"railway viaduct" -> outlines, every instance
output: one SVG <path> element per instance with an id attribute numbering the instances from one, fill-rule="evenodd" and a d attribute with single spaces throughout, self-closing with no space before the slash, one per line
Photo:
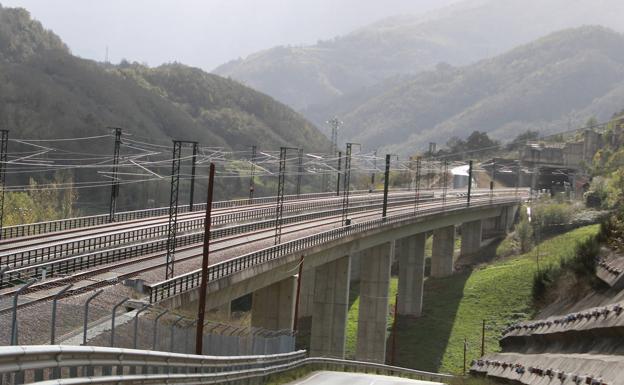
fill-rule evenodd
<path id="1" fill-rule="evenodd" d="M 463 202 L 432 207 L 412 213 L 377 219 L 331 230 L 264 249 L 210 266 L 206 306 L 210 309 L 229 306 L 231 301 L 244 295 L 253 294 L 251 325 L 275 330 L 296 328 L 296 317 L 311 316 L 310 356 L 343 358 L 345 353 L 346 326 L 351 275 L 357 275 L 360 282 L 360 298 L 356 356 L 357 360 L 381 363 L 385 361 L 390 272 L 393 259 L 398 260 L 399 270 L 398 310 L 401 315 L 420 316 L 422 311 L 426 234 L 433 234 L 431 277 L 443 277 L 453 274 L 456 225 L 461 229 L 461 256 L 473 253 L 480 249 L 485 228 L 506 231 L 515 217 L 520 197 L 504 196 L 496 198 L 485 198 L 468 203 Z M 162 282 L 145 285 L 152 303 L 171 308 L 196 309 L 199 296 L 199 277 L 201 272 L 197 270 Z"/>

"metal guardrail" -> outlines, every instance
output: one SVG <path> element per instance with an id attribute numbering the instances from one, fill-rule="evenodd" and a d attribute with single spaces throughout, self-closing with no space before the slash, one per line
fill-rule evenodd
<path id="1" fill-rule="evenodd" d="M 272 355 L 224 357 L 191 355 L 165 352 L 129 349 L 77 346 L 20 346 L 0 348 L 0 384 L 15 385 L 33 383 L 42 384 L 120 384 L 171 383 L 177 384 L 220 383 L 237 384 L 302 367 L 308 367 L 312 370 L 327 370 L 371 372 L 431 381 L 447 381 L 455 376 L 372 363 L 319 357 L 306 358 L 306 351 L 301 351 Z"/>
<path id="2" fill-rule="evenodd" d="M 0 348 L 0 383 L 12 385 L 49 381 L 53 383 L 84 383 L 117 382 L 124 376 L 126 380 L 137 379 L 142 376 L 146 379 L 156 380 L 170 378 L 182 378 L 191 374 L 198 377 L 209 377 L 216 374 L 234 374 L 238 372 L 286 365 L 301 361 L 306 355 L 305 351 L 271 355 L 225 357 L 221 356 L 203 356 L 154 351 L 114 348 L 79 346 L 43 346 L 13 346 Z"/>
<path id="3" fill-rule="evenodd" d="M 104 235 L 95 235 L 82 237 L 77 240 L 60 240 L 44 246 L 35 246 L 28 248 L 23 248 L 16 252 L 8 251 L 0 254 L 0 266 L 5 266 L 16 268 L 80 253 L 137 241 L 165 236 L 168 231 L 168 225 L 163 223 L 143 226 L 135 230 L 122 229 L 110 232 Z M 213 226 L 275 216 L 275 207 L 260 208 L 218 215 L 214 216 L 211 222 Z M 327 207 L 341 207 L 341 199 L 336 197 L 336 201 L 326 202 L 322 200 L 302 203 L 289 204 L 284 208 L 284 212 L 298 212 Z M 205 218 L 202 216 L 198 218 L 178 221 L 178 232 L 181 233 L 203 228 Z M 354 198 L 354 203 L 375 201 L 382 200 L 381 196 L 370 197 L 365 195 Z M 394 195 L 391 200 L 399 199 L 402 197 Z"/>
<path id="4" fill-rule="evenodd" d="M 74 256 L 55 258 L 53 254 L 38 257 L 43 261 L 37 264 L 20 263 L 21 267 L 7 269 L 0 278 L 0 287 L 6 286 L 13 280 L 21 280 L 45 276 L 47 278 L 74 273 L 79 271 L 109 263 L 117 262 L 137 257 L 144 256 L 166 250 L 167 239 L 163 239 L 151 240 Z M 210 236 L 211 240 L 237 235 L 252 231 L 271 228 L 275 226 L 275 219 L 262 221 L 211 230 Z M 343 213 L 341 208 L 281 218 L 283 225 L 334 216 Z M 176 247 L 182 247 L 203 242 L 203 230 L 189 234 L 181 235 L 176 238 Z M 349 207 L 349 213 L 363 212 L 381 208 L 382 203 L 370 204 L 363 200 L 361 205 Z M 398 198 L 391 199 L 390 207 L 414 203 L 412 198 Z M 195 228 L 200 220 L 203 229 L 203 218 L 190 221 Z M 128 233 L 124 239 L 129 240 L 134 239 L 134 231 Z M 35 260 L 33 256 L 27 255 L 21 257 L 27 261 Z M 96 243 L 87 241 L 86 245 L 90 247 L 96 247 Z M 420 202 L 432 201 L 431 197 Z M 184 231 L 191 227 L 184 225 Z M 142 234 L 142 229 L 135 232 Z M 107 235 L 102 238 L 107 241 Z M 149 234 L 157 234 L 150 231 Z"/>
<path id="5" fill-rule="evenodd" d="M 416 212 L 400 214 L 350 225 L 330 230 L 270 247 L 210 266 L 208 270 L 208 280 L 213 281 L 223 278 L 253 266 L 261 264 L 271 260 L 339 239 L 343 237 L 405 222 L 409 222 L 419 217 L 444 212 L 462 210 L 466 208 L 465 200 L 455 203 L 449 203 L 448 199 L 443 207 L 421 208 Z M 201 269 L 200 269 L 151 285 L 146 285 L 150 292 L 149 301 L 153 303 L 166 299 L 199 286 L 201 278 Z M 476 199 L 471 202 L 470 207 L 480 207 L 519 202 L 518 197 L 498 197 L 491 196 L 480 199 Z"/>
<path id="6" fill-rule="evenodd" d="M 102 225 L 110 223 L 108 214 L 97 215 L 18 225 L 5 227 L 2 228 L 2 239 L 5 239 L 36 235 L 59 231 Z M 114 222 L 119 222 L 142 219 L 152 217 L 168 215 L 169 207 L 156 208 L 121 212 L 115 214 Z M 251 199 L 241 199 L 213 202 L 213 209 L 218 209 L 236 207 L 255 204 L 264 204 L 276 202 L 276 197 L 272 196 L 270 197 L 262 197 Z M 308 199 L 335 196 L 335 192 L 325 192 L 323 193 L 313 193 L 285 196 L 285 201 L 290 201 L 300 199 Z M 206 203 L 194 204 L 194 211 L 205 211 L 206 207 Z M 189 212 L 189 205 L 180 205 L 178 208 L 178 213 L 184 213 Z M 367 190 L 359 190 L 351 192 L 355 194 L 364 194 L 370 192 Z M 392 189 L 392 191 L 404 191 L 408 189 Z"/>

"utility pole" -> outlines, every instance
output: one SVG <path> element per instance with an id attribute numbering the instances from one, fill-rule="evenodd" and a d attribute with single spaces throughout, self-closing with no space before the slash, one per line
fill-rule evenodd
<path id="1" fill-rule="evenodd" d="M 251 204 L 253 200 L 255 187 L 255 180 L 254 180 L 256 156 L 257 152 L 257 147 L 258 146 L 255 145 L 251 146 L 251 155 L 250 164 L 251 162 L 249 189 L 249 203 Z"/>
<path id="2" fill-rule="evenodd" d="M 178 202 L 181 155 L 182 141 L 173 140 L 173 146 L 172 167 L 169 209 L 168 232 L 166 262 L 166 272 L 165 279 L 171 279 L 174 275 L 174 265 L 176 244 L 177 226 Z"/>
<path id="3" fill-rule="evenodd" d="M 189 211 L 191 212 L 193 211 L 194 199 L 195 180 L 196 168 L 196 164 L 198 149 L 198 143 L 196 142 L 192 142 L 193 149 L 192 160 L 191 179 L 190 190 L 189 207 Z"/>
<path id="4" fill-rule="evenodd" d="M 382 214 L 382 218 L 386 218 L 387 214 L 388 191 L 389 187 L 390 167 L 391 154 L 386 154 L 385 165 L 384 182 L 383 201 Z"/>
<path id="5" fill-rule="evenodd" d="M 468 187 L 467 204 L 468 208 L 470 206 L 471 196 L 472 183 L 473 167 L 473 160 L 469 160 L 468 180 Z"/>
<path id="6" fill-rule="evenodd" d="M 6 184 L 6 172 L 8 157 L 8 130 L 0 130 L 0 239 L 2 239 L 3 228 L 4 208 L 4 204 Z"/>
<path id="7" fill-rule="evenodd" d="M 111 190 L 109 212 L 109 222 L 114 222 L 115 213 L 116 213 L 117 200 L 119 193 L 118 167 L 119 161 L 122 130 L 122 129 L 118 127 L 114 128 L 115 134 L 112 175 Z"/>
<path id="8" fill-rule="evenodd" d="M 303 166 L 303 148 L 299 148 L 301 149 L 298 149 L 298 169 L 297 176 L 296 191 L 296 195 L 300 197 L 301 191 L 301 186 L 303 171 L 304 173 Z"/>
<path id="9" fill-rule="evenodd" d="M 348 217 L 350 186 L 351 161 L 352 151 L 352 145 L 360 145 L 357 143 L 346 143 L 345 163 L 344 172 L 343 195 L 342 225 L 342 226 L 346 226 L 348 221 L 347 217 Z"/>
<path id="10" fill-rule="evenodd" d="M 341 167 L 342 153 L 340 150 L 338 153 L 337 176 L 336 187 L 336 196 L 340 196 L 340 187 L 341 171 Z"/>
<path id="11" fill-rule="evenodd" d="M 201 277 L 200 296 L 198 306 L 198 311 L 196 335 L 196 349 L 195 353 L 198 355 L 203 355 L 203 329 L 204 325 L 208 278 L 209 252 L 211 219 L 211 212 L 213 197 L 215 167 L 213 163 L 210 163 L 209 176 L 206 211 L 204 227 L 203 248 L 203 253 Z"/>

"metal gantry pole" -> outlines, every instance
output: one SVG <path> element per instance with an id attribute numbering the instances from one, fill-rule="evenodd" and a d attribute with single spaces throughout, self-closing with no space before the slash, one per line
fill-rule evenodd
<path id="1" fill-rule="evenodd" d="M 29 287 L 36 282 L 36 279 L 31 280 L 21 287 L 14 293 L 13 298 L 12 318 L 11 337 L 11 345 L 18 345 L 18 328 L 17 311 L 19 295 L 25 291 Z"/>
<path id="2" fill-rule="evenodd" d="M 471 160 L 469 160 L 468 179 L 468 189 L 467 200 L 467 204 L 468 208 L 470 206 L 471 196 L 472 185 L 473 165 L 473 161 Z"/>
<path id="3" fill-rule="evenodd" d="M 207 204 L 205 218 L 203 244 L 202 264 L 201 277 L 200 293 L 198 308 L 195 353 L 199 355 L 203 354 L 203 331 L 205 315 L 205 311 L 207 292 L 209 258 L 210 233 L 211 226 L 211 210 L 213 198 L 214 181 L 215 169 L 215 165 L 211 162 L 209 172 L 209 176 L 207 200 Z"/>
<path id="4" fill-rule="evenodd" d="M 340 151 L 339 150 L 338 155 L 337 171 L 336 190 L 336 196 L 340 196 L 340 188 L 341 172 L 341 168 L 342 152 Z"/>
<path id="5" fill-rule="evenodd" d="M 420 198 L 420 190 L 421 158 L 417 156 L 416 163 L 416 167 L 415 188 L 415 199 L 414 210 L 414 214 L 416 214 L 418 210 Z"/>
<path id="6" fill-rule="evenodd" d="M 194 207 L 194 197 L 195 183 L 196 167 L 198 148 L 198 143 L 196 142 L 192 142 L 193 149 L 192 158 L 191 179 L 190 186 L 189 209 L 190 212 L 192 212 Z"/>
<path id="7" fill-rule="evenodd" d="M 387 214 L 388 191 L 389 189 L 390 167 L 391 158 L 391 154 L 386 154 L 385 164 L 384 181 L 383 201 L 382 212 L 382 218 L 386 218 Z"/>
<path id="8" fill-rule="evenodd" d="M 129 300 L 128 296 L 121 301 L 114 305 L 113 308 L 111 318 L 111 332 L 110 347 L 114 347 L 115 333 L 115 325 L 116 313 L 117 309 Z"/>
<path id="9" fill-rule="evenodd" d="M 255 187 L 255 165 L 257 153 L 257 145 L 251 146 L 250 170 L 249 193 L 249 204 L 251 204 L 253 200 Z"/>
<path id="10" fill-rule="evenodd" d="M 279 168 L 278 185 L 277 197 L 276 214 L 276 219 L 275 223 L 276 227 L 274 239 L 275 246 L 281 242 L 281 223 L 283 211 L 284 198 L 285 184 L 285 175 L 286 163 L 287 147 L 281 147 L 280 150 Z"/>
<path id="11" fill-rule="evenodd" d="M 114 128 L 115 133 L 115 137 L 113 159 L 112 175 L 111 190 L 109 212 L 109 222 L 113 222 L 115 218 L 117 204 L 117 200 L 119 193 L 119 184 L 118 173 L 121 141 L 122 129 L 118 127 Z"/>
<path id="12" fill-rule="evenodd" d="M 140 309 L 136 312 L 134 319 L 134 329 L 133 344 L 133 348 L 137 350 L 138 344 L 138 325 L 139 315 L 146 310 L 151 306 L 150 304 L 146 304 Z"/>
<path id="13" fill-rule="evenodd" d="M 348 217 L 349 201 L 350 187 L 351 160 L 352 152 L 352 147 L 354 143 L 347 143 L 346 146 L 344 171 L 343 196 L 342 222 L 342 226 L 347 226 Z"/>
<path id="14" fill-rule="evenodd" d="M 443 173 L 443 206 L 447 205 L 446 204 L 447 197 L 448 181 L 448 160 L 444 160 Z"/>
<path id="15" fill-rule="evenodd" d="M 90 304 L 92 300 L 93 300 L 103 292 L 104 291 L 100 289 L 90 296 L 85 303 L 84 313 L 83 330 L 83 342 L 82 344 L 83 346 L 87 344 L 88 319 L 89 307 Z"/>
<path id="16" fill-rule="evenodd" d="M 297 173 L 296 192 L 296 196 L 300 196 L 301 192 L 301 188 L 302 178 L 304 170 L 303 167 L 303 148 L 299 148 L 301 149 L 298 149 L 298 162 Z"/>
<path id="17" fill-rule="evenodd" d="M 165 310 L 157 316 L 156 316 L 154 320 L 153 331 L 153 337 L 152 350 L 157 350 L 157 346 L 158 328 L 160 318 L 161 318 L 169 312 L 169 310 Z"/>
<path id="18" fill-rule="evenodd" d="M 168 236 L 166 245 L 167 249 L 166 258 L 166 270 L 165 279 L 171 279 L 174 275 L 174 269 L 176 242 L 177 230 L 178 199 L 179 193 L 180 168 L 181 158 L 181 152 L 182 142 L 174 140 L 173 143 L 172 169 L 171 174 L 170 200 L 169 205 Z"/>
<path id="19" fill-rule="evenodd" d="M 371 186 L 369 190 L 371 193 L 375 190 L 375 177 L 377 169 L 377 150 L 374 151 L 373 164 L 373 171 L 371 174 Z"/>
<path id="20" fill-rule="evenodd" d="M 6 130 L 0 130 L 0 239 L 4 238 L 3 237 L 4 209 L 4 205 L 6 184 L 6 171 L 8 159 L 8 135 L 9 131 L 5 129 Z"/>
<path id="21" fill-rule="evenodd" d="M 69 284 L 54 295 L 52 303 L 51 326 L 51 330 L 50 345 L 55 345 L 56 325 L 56 319 L 57 303 L 61 296 L 74 285 L 73 284 Z"/>

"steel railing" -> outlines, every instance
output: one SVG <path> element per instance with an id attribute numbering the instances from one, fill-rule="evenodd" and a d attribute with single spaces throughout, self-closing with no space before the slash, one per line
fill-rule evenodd
<path id="1" fill-rule="evenodd" d="M 23 255 L 18 259 L 12 259 L 7 261 L 19 266 L 8 269 L 0 278 L 0 287 L 8 286 L 12 280 L 22 281 L 29 278 L 38 278 L 44 276 L 48 278 L 70 274 L 90 268 L 156 253 L 166 250 L 167 239 L 162 238 L 156 240 L 146 241 L 74 256 L 56 258 L 53 253 L 40 256 L 36 258 L 30 254 Z M 243 234 L 249 232 L 271 228 L 275 226 L 275 219 L 228 227 L 219 228 L 211 231 L 209 239 L 213 240 Z M 281 221 L 282 225 L 308 221 L 328 217 L 341 215 L 342 208 L 285 217 Z M 189 234 L 179 235 L 176 239 L 176 247 L 182 247 L 201 243 L 203 239 L 203 230 Z M 359 202 L 363 204 L 349 207 L 349 213 L 359 213 L 382 208 L 382 203 L 375 203 Z M 395 207 L 414 203 L 413 198 L 394 198 L 388 206 Z M 192 224 L 183 226 L 185 230 L 192 228 L 203 228 L 203 218 L 194 220 Z M 134 232 L 143 234 L 143 230 L 137 230 L 122 234 L 124 240 L 134 239 Z M 441 198 L 420 199 L 422 203 L 434 201 Z M 162 225 L 159 234 L 164 235 L 166 230 L 166 226 Z M 86 243 L 85 246 L 95 247 L 95 243 Z M 109 241 L 109 236 L 101 237 L 105 242 Z M 150 234 L 156 233 L 150 230 Z M 37 258 L 39 263 L 34 262 Z"/>
<path id="2" fill-rule="evenodd" d="M 445 212 L 462 210 L 466 209 L 466 201 L 451 203 L 446 199 L 446 205 L 437 207 L 420 208 L 418 211 L 400 214 L 378 219 L 370 220 L 330 230 L 277 245 L 254 252 L 210 266 L 208 270 L 208 280 L 212 281 L 223 278 L 253 266 L 319 245 L 334 241 L 344 237 L 403 223 L 408 223 L 420 217 Z M 158 302 L 199 286 L 201 277 L 201 270 L 197 270 L 148 286 L 150 303 Z M 495 197 L 490 196 L 473 200 L 469 207 L 485 207 L 493 205 L 501 205 L 519 202 L 519 197 Z"/>
<path id="3" fill-rule="evenodd" d="M 79 228 L 102 225 L 111 223 L 108 214 L 96 215 L 42 222 L 3 227 L 2 230 L 2 239 L 5 239 L 36 235 Z M 120 212 L 115 214 L 113 222 L 121 222 L 168 215 L 169 207 L 161 207 L 148 209 Z M 259 197 L 251 200 L 247 199 L 239 199 L 214 202 L 213 209 L 218 209 L 236 207 L 257 204 L 266 204 L 276 202 L 276 197 L 272 196 L 270 197 Z M 285 196 L 285 201 L 290 201 L 300 199 L 309 199 L 336 196 L 335 192 L 325 192 L 323 193 L 313 193 Z M 199 203 L 194 205 L 194 211 L 205 211 L 206 207 L 206 203 Z M 189 205 L 180 205 L 178 208 L 178 213 L 184 213 L 189 212 Z M 360 190 L 351 192 L 354 194 L 366 194 L 369 190 Z M 404 191 L 407 189 L 394 189 L 391 191 Z"/>
<path id="4" fill-rule="evenodd" d="M 121 229 L 109 232 L 104 235 L 83 236 L 75 240 L 69 239 L 65 240 L 53 241 L 42 246 L 35 246 L 20 248 L 15 251 L 0 252 L 0 265 L 15 268 L 62 257 L 127 243 L 165 236 L 168 232 L 168 224 L 158 224 L 144 225 L 135 230 Z M 275 216 L 275 206 L 217 215 L 213 217 L 211 223 L 215 226 Z M 342 201 L 338 198 L 329 202 L 323 200 L 301 203 L 288 204 L 283 211 L 291 213 L 305 211 L 320 208 L 339 207 Z M 197 218 L 178 221 L 178 232 L 181 233 L 204 228 L 204 216 Z M 376 195 L 372 197 L 361 196 L 354 199 L 354 203 L 378 201 L 383 198 Z M 395 194 L 390 200 L 401 199 L 401 194 Z M 429 197 L 433 194 L 430 193 L 424 197 Z"/>
<path id="5" fill-rule="evenodd" d="M 456 378 L 451 375 L 429 372 L 374 363 L 319 357 L 306 358 L 306 351 L 269 355 L 219 357 L 130 349 L 80 346 L 16 346 L 0 348 L 0 384 L 15 385 L 32 383 L 51 384 L 126 384 L 163 383 L 186 384 L 209 383 L 247 384 L 249 380 L 263 379 L 272 374 L 282 373 L 298 368 L 307 367 L 312 370 L 352 371 L 388 375 L 422 380 L 443 382 Z"/>

